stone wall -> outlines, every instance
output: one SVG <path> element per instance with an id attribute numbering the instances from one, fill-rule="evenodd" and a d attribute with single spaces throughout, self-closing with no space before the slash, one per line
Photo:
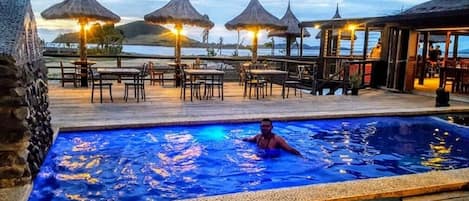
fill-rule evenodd
<path id="1" fill-rule="evenodd" d="M 37 173 L 52 142 L 53 134 L 50 122 L 50 114 L 48 110 L 47 83 L 47 72 L 42 59 L 42 51 L 36 29 L 35 21 L 29 0 L 0 0 L 1 13 L 0 14 L 0 27 L 4 33 L 0 39 L 0 159 L 0 188 L 7 188 L 29 184 Z"/>

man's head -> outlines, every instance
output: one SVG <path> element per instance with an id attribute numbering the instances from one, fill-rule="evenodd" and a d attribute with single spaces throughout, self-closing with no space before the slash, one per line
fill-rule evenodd
<path id="1" fill-rule="evenodd" d="M 263 135 L 270 135 L 273 133 L 271 132 L 273 128 L 272 121 L 269 119 L 262 119 L 260 127 L 261 127 L 262 136 Z"/>

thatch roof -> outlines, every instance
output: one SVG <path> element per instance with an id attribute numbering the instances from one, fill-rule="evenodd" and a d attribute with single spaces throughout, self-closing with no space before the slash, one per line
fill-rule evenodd
<path id="1" fill-rule="evenodd" d="M 170 2 L 161 8 L 151 13 L 144 16 L 145 21 L 146 21 L 158 24 L 185 24 L 207 28 L 212 28 L 215 24 L 209 20 L 208 16 L 201 15 L 192 5 L 189 0 L 171 0 Z"/>
<path id="2" fill-rule="evenodd" d="M 271 37 L 275 36 L 280 37 L 285 37 L 290 36 L 297 37 L 301 37 L 301 30 L 299 27 L 299 21 L 296 17 L 291 10 L 290 6 L 290 2 L 289 1 L 287 10 L 285 14 L 280 21 L 289 28 L 286 29 L 288 30 L 282 31 L 273 31 L 269 32 L 268 36 Z M 310 34 L 305 28 L 303 36 L 306 37 L 310 37 Z"/>
<path id="3" fill-rule="evenodd" d="M 230 30 L 243 29 L 259 28 L 260 29 L 281 30 L 285 30 L 287 27 L 277 18 L 271 14 L 262 6 L 258 0 L 251 0 L 247 7 L 242 13 L 225 24 L 225 27 Z"/>
<path id="4" fill-rule="evenodd" d="M 344 40 L 351 40 L 352 37 L 351 32 L 350 30 L 342 29 L 341 34 L 341 39 Z M 339 7 L 338 3 L 337 3 L 335 15 L 332 18 L 332 20 L 340 20 L 342 19 L 339 11 Z M 337 37 L 339 33 L 339 30 L 337 29 L 333 29 L 333 37 Z M 322 38 L 321 37 L 321 31 L 319 31 L 316 36 L 315 38 L 318 39 Z M 354 37 L 355 40 L 357 38 L 355 34 Z"/>
<path id="5" fill-rule="evenodd" d="M 338 19 L 342 18 L 339 12 L 339 3 L 337 3 L 335 15 L 331 18 L 334 19 Z"/>
<path id="6" fill-rule="evenodd" d="M 448 12 L 462 10 L 468 10 L 469 8 L 469 1 L 467 0 L 430 0 L 432 1 L 425 2 L 416 6 L 413 7 L 403 12 L 402 15 L 421 14 L 427 13 L 444 12 Z"/>
<path id="7" fill-rule="evenodd" d="M 41 16 L 46 19 L 81 19 L 85 18 L 91 21 L 120 22 L 120 17 L 111 11 L 104 7 L 95 0 L 66 0 L 62 2 L 54 5 L 45 10 L 41 14 Z"/>

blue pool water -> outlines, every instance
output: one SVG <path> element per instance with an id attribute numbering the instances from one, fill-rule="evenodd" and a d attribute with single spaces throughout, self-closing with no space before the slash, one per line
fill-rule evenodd
<path id="1" fill-rule="evenodd" d="M 390 176 L 469 167 L 469 149 L 463 147 L 469 145 L 469 135 L 467 127 L 457 126 L 433 117 L 395 117 L 391 118 L 365 118 L 284 122 L 274 122 L 274 132 L 284 137 L 290 145 L 297 149 L 306 157 L 302 158 L 282 151 L 279 158 L 263 158 L 261 150 L 257 149 L 256 145 L 242 141 L 242 138 L 257 134 L 259 130 L 259 123 L 189 126 L 178 126 L 137 129 L 60 133 L 49 153 L 34 183 L 34 188 L 29 200 L 169 200 L 284 187 Z"/>

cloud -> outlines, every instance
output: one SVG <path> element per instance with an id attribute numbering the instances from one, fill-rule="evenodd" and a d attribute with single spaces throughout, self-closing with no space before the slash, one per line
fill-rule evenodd
<path id="1" fill-rule="evenodd" d="M 215 27 L 211 30 L 210 41 L 218 41 L 218 37 L 223 37 L 225 42 L 234 43 L 237 39 L 237 31 L 229 31 L 224 28 L 224 24 L 242 12 L 248 4 L 250 0 L 227 0 L 223 1 L 217 0 L 191 0 L 191 2 L 198 11 L 202 14 L 208 14 L 211 20 L 215 23 Z M 412 6 L 427 1 L 424 0 L 339 0 L 341 15 L 347 18 L 380 16 L 394 13 L 403 8 L 408 8 Z M 144 15 L 149 13 L 167 4 L 170 0 L 142 0 L 138 1 L 120 0 L 99 0 L 101 4 L 115 13 L 121 16 L 122 21 L 118 24 L 123 24 L 138 20 L 142 20 Z M 337 1 L 325 0 L 291 0 L 291 6 L 292 10 L 300 21 L 329 19 L 334 15 Z M 76 25 L 74 21 L 62 22 L 45 21 L 40 18 L 40 12 L 56 3 L 62 2 L 62 0 L 32 0 L 32 5 L 37 18 L 39 28 L 53 30 L 73 30 Z M 287 5 L 287 0 L 260 0 L 261 4 L 270 12 L 274 15 L 280 18 L 284 15 Z M 193 29 L 187 34 L 191 37 L 200 40 L 202 31 L 199 29 Z M 261 41 L 267 41 L 265 34 Z"/>

